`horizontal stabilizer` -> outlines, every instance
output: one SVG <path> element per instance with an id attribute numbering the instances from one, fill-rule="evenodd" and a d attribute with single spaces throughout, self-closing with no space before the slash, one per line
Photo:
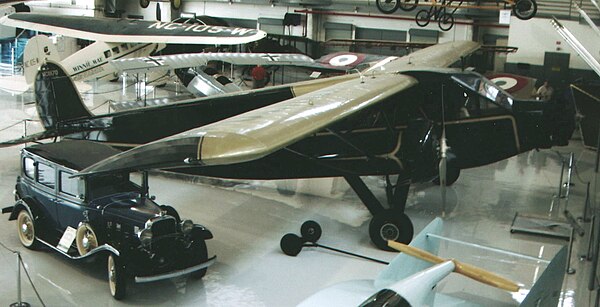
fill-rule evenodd
<path id="1" fill-rule="evenodd" d="M 309 135 L 319 131 L 332 124 L 417 84 L 417 80 L 409 76 L 394 74 L 386 74 L 353 79 L 310 93 L 201 127 L 141 146 L 105 160 L 83 171 L 83 175 L 98 172 L 107 172 L 119 170 L 184 167 L 191 163 L 199 165 L 225 165 L 257 160 L 298 141 Z"/>
<path id="2" fill-rule="evenodd" d="M 115 60 L 110 62 L 117 70 L 133 72 L 159 68 L 173 69 L 202 66 L 207 64 L 210 61 L 219 61 L 226 62 L 237 65 L 299 65 L 310 64 L 314 62 L 310 57 L 302 54 L 284 54 L 262 53 L 214 53 L 205 53 L 183 54 L 160 56 L 145 57 Z"/>
<path id="3" fill-rule="evenodd" d="M 170 43 L 193 44 L 222 45 L 232 45 L 249 43 L 266 37 L 266 32 L 260 30 L 209 25 L 126 19 L 103 18 L 97 17 L 51 15 L 32 13 L 17 13 L 0 18 L 1 25 L 21 28 L 43 32 L 61 34 L 65 36 L 98 41 L 117 43 Z"/>
<path id="4" fill-rule="evenodd" d="M 28 135 L 20 138 L 7 141 L 3 142 L 0 142 L 0 148 L 9 147 L 11 146 L 18 145 L 31 142 L 35 142 L 41 140 L 55 137 L 59 136 L 57 132 L 55 131 L 54 131 L 47 130 L 42 132 Z"/>

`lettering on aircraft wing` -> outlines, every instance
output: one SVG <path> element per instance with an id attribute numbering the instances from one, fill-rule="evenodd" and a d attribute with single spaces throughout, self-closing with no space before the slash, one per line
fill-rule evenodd
<path id="1" fill-rule="evenodd" d="M 164 22 L 158 21 L 148 27 L 148 29 L 154 29 L 152 28 L 167 30 L 167 31 L 182 30 L 185 32 L 189 32 L 189 31 L 198 33 L 203 32 L 214 33 L 214 34 L 223 32 L 228 33 L 232 35 L 244 36 L 249 33 L 256 30 L 251 29 L 239 28 L 231 28 L 227 27 L 217 26 L 198 24 L 185 24 L 169 22 Z"/>
<path id="2" fill-rule="evenodd" d="M 161 59 L 157 59 L 150 57 L 146 57 L 145 59 L 144 57 L 144 62 L 151 64 L 158 67 L 159 66 L 164 66 L 165 64 L 165 60 Z"/>
<path id="3" fill-rule="evenodd" d="M 56 33 L 68 36 L 115 43 L 125 42 L 152 43 L 162 42 L 169 43 L 214 44 L 240 44 L 247 43 L 261 39 L 266 36 L 266 32 L 260 30 L 199 24 L 189 24 L 142 20 L 103 18 L 93 18 L 81 16 L 61 16 L 33 13 L 17 13 L 0 18 L 0 24 L 8 26 L 24 28 L 39 31 Z"/>
<path id="4" fill-rule="evenodd" d="M 267 60 L 268 61 L 279 61 L 280 57 L 281 56 L 277 55 L 267 54 L 269 53 L 261 55 L 261 58 L 263 58 Z"/>

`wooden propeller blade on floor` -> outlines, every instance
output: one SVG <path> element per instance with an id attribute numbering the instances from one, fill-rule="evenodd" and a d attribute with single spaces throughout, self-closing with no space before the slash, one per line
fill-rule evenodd
<path id="1" fill-rule="evenodd" d="M 455 265 L 455 272 L 483 283 L 494 287 L 513 292 L 517 292 L 520 287 L 516 283 L 481 268 L 471 265 L 452 259 L 446 259 L 439 257 L 421 249 L 390 240 L 388 243 L 389 246 L 401 252 L 435 264 L 447 261 L 453 261 Z"/>

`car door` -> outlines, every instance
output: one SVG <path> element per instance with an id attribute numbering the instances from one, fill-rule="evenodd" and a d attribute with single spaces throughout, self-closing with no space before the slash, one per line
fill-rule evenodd
<path id="1" fill-rule="evenodd" d="M 59 168 L 57 177 L 58 181 L 58 197 L 56 198 L 59 223 L 63 231 L 69 226 L 70 226 L 76 229 L 80 222 L 84 220 L 84 213 L 87 209 L 83 200 L 84 190 L 83 192 L 84 183 L 81 177 L 72 177 L 74 172 L 63 168 Z"/>

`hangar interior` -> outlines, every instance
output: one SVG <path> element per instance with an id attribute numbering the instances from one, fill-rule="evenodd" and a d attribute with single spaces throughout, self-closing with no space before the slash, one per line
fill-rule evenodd
<path id="1" fill-rule="evenodd" d="M 210 228 L 214 238 L 206 241 L 209 256 L 218 256 L 200 281 L 184 276 L 148 283 L 127 282 L 127 297 L 117 302 L 108 291 L 106 261 L 71 260 L 50 249 L 32 250 L 22 247 L 15 222 L 2 215 L 0 242 L 0 305 L 11 305 L 21 299 L 33 306 L 134 305 L 183 306 L 295 306 L 326 287 L 345 281 L 375 279 L 386 265 L 332 251 L 328 246 L 388 262 L 399 254 L 377 249 L 369 238 L 370 211 L 342 177 L 303 179 L 265 180 L 226 179 L 152 171 L 148 185 L 157 202 L 175 207 L 181 216 Z M 228 51 L 239 52 L 302 53 L 316 59 L 338 51 L 409 57 L 416 50 L 428 45 L 467 40 L 494 47 L 471 57 L 468 65 L 481 74 L 506 73 L 527 76 L 535 89 L 548 80 L 559 94 L 576 86 L 575 99 L 598 103 L 598 77 L 582 56 L 555 31 L 550 18 L 555 17 L 578 37 L 596 60 L 600 46 L 597 34 L 573 4 L 579 5 L 596 24 L 600 17 L 600 11 L 591 1 L 539 0 L 535 17 L 526 21 L 513 16 L 507 21 L 499 21 L 499 10 L 465 6 L 453 13 L 453 26 L 444 32 L 434 20 L 423 28 L 414 20 L 417 11 L 433 7 L 422 3 L 416 10 L 382 14 L 373 0 L 277 0 L 181 1 L 177 10 L 167 1 L 152 1 L 143 9 L 138 1 L 112 0 L 55 0 L 25 2 L 32 13 L 167 21 L 186 15 L 228 26 L 258 29 L 268 34 L 262 41 L 233 46 L 171 45 L 164 50 L 179 52 Z M 547 295 L 558 297 L 558 306 L 598 306 L 597 276 L 598 238 L 597 200 L 599 195 L 597 143 L 584 145 L 583 120 L 566 146 L 530 150 L 484 166 L 461 169 L 459 180 L 445 188 L 446 202 L 442 207 L 442 187 L 432 182 L 411 184 L 404 212 L 413 223 L 415 235 L 437 217 L 442 217 L 444 240 L 440 239 L 439 256 L 472 264 L 512 280 L 522 286 L 518 292 L 508 292 L 483 285 L 457 274 L 451 274 L 436 286 L 438 292 L 461 299 L 463 307 L 472 302 L 485 306 L 518 306 L 563 246 L 569 250 L 561 292 Z M 28 63 L 22 52 L 34 32 L 15 32 L 14 27 L 0 26 L 1 45 L 0 142 L 16 139 L 45 130 L 38 116 L 34 89 L 19 94 L 11 90 Z M 86 107 L 96 115 L 157 106 L 195 97 L 175 76 L 169 76 L 164 86 L 154 86 L 144 74 L 116 75 L 117 81 L 93 80 L 78 88 Z M 15 178 L 22 176 L 20 150 L 31 143 L 0 148 L 0 197 L 5 208 L 15 204 Z M 311 219 L 322 226 L 321 247 L 307 246 L 294 258 L 284 254 L 279 242 L 286 233 L 299 233 L 301 225 Z M 312 70 L 283 67 L 270 68 L 270 86 L 311 79 Z M 253 87 L 248 67 L 219 62 L 212 66 L 244 90 Z M 87 40 L 58 35 L 50 37 L 62 60 L 91 43 Z M 367 176 L 362 179 L 380 201 L 385 202 L 387 184 L 385 176 Z M 579 117 L 594 121 L 588 143 L 598 138 L 598 119 L 593 110 L 584 112 L 578 105 Z M 27 274 L 21 269 L 14 251 L 18 251 Z M 169 120 L 155 124 L 164 128 L 172 124 Z M 335 306 L 335 300 L 316 305 Z M 491 5 L 507 7 L 500 0 Z M 445 304 L 443 299 L 436 299 L 436 306 Z"/>

